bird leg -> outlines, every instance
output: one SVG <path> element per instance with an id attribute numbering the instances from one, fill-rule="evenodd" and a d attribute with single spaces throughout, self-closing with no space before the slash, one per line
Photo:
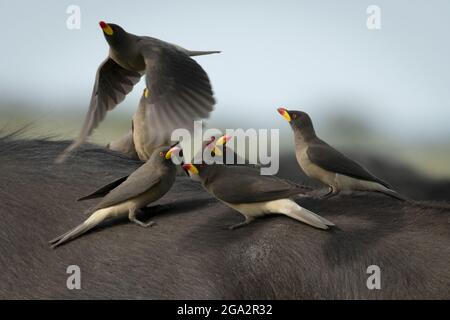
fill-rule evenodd
<path id="1" fill-rule="evenodd" d="M 245 216 L 245 221 L 229 226 L 228 229 L 233 230 L 240 227 L 244 226 L 248 224 L 254 220 L 254 218 L 247 216 Z"/>
<path id="2" fill-rule="evenodd" d="M 136 216 L 137 213 L 136 210 L 129 210 L 129 214 L 128 217 L 131 222 L 133 222 L 138 225 L 142 227 L 150 227 L 154 225 L 155 223 L 156 222 L 150 221 L 147 223 L 145 223 L 137 219 Z"/>
<path id="3" fill-rule="evenodd" d="M 320 197 L 322 199 L 327 199 L 336 195 L 340 192 L 339 191 L 334 189 L 332 186 L 328 186 L 329 190 L 327 193 Z"/>

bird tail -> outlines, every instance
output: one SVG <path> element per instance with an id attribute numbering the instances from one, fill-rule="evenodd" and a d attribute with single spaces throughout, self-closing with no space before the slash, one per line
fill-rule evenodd
<path id="1" fill-rule="evenodd" d="M 188 55 L 191 56 L 210 55 L 209 54 L 221 53 L 221 51 L 188 51 Z"/>
<path id="2" fill-rule="evenodd" d="M 60 245 L 76 238 L 93 228 L 103 221 L 108 217 L 108 211 L 104 209 L 100 209 L 95 212 L 87 219 L 83 223 L 63 234 L 49 241 L 53 249 Z"/>
<path id="3" fill-rule="evenodd" d="M 293 201 L 292 200 L 292 205 L 286 210 L 282 213 L 294 219 L 305 223 L 317 228 L 323 229 L 327 229 L 331 226 L 335 226 L 335 224 L 324 218 L 300 206 Z"/>

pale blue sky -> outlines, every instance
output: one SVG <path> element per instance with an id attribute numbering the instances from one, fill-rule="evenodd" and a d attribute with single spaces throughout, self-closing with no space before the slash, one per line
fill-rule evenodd
<path id="1" fill-rule="evenodd" d="M 418 1 L 394 0 L 384 1 L 345 0 L 297 1 L 149 1 L 69 1 L 53 0 L 39 1 L 1 0 L 0 5 L 0 22 L 2 29 L 0 57 L 0 97 L 51 112 L 72 107 L 84 113 L 87 107 L 97 66 L 107 54 L 107 46 L 97 22 L 103 20 L 119 24 L 132 33 L 153 36 L 194 50 L 223 50 L 221 54 L 196 58 L 210 75 L 218 103 L 212 118 L 213 122 L 225 119 L 230 124 L 263 127 L 278 127 L 284 124 L 274 109 L 282 105 L 292 109 L 301 108 L 319 120 L 341 112 L 352 112 L 374 126 L 407 139 L 414 139 L 422 135 L 428 138 L 439 136 L 448 139 L 450 135 L 450 44 L 450 0 Z M 369 31 L 366 27 L 366 7 L 374 3 L 381 7 L 381 30 Z M 81 7 L 81 30 L 67 30 L 66 25 L 66 9 L 71 3 Z M 141 90 L 135 90 L 118 109 L 130 113 L 135 109 Z"/>

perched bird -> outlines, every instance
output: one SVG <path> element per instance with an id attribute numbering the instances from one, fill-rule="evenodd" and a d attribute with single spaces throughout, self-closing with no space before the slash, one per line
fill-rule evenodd
<path id="1" fill-rule="evenodd" d="M 214 158 L 215 161 L 219 161 L 223 164 L 230 165 L 238 165 L 247 166 L 255 168 L 259 168 L 262 167 L 258 164 L 250 164 L 247 159 L 239 155 L 231 148 L 226 144 L 233 136 L 225 134 L 221 136 L 211 136 L 209 140 L 202 146 L 203 152 L 203 156 L 210 156 L 210 158 Z"/>
<path id="2" fill-rule="evenodd" d="M 151 226 L 154 222 L 144 223 L 136 218 L 137 211 L 142 208 L 164 196 L 170 190 L 175 180 L 176 172 L 176 168 L 171 158 L 181 149 L 177 146 L 172 147 L 163 147 L 156 149 L 149 160 L 130 175 L 131 176 L 121 178 L 103 187 L 91 194 L 78 200 L 89 199 L 104 196 L 104 198 L 93 208 L 87 211 L 92 214 L 83 223 L 71 230 L 50 241 L 53 248 L 77 237 L 96 226 L 103 221 L 109 218 L 128 215 L 129 220 L 143 227 Z"/>
<path id="3" fill-rule="evenodd" d="M 217 53 L 221 51 L 191 51 L 175 45 L 154 38 L 130 34 L 118 25 L 100 21 L 100 26 L 110 48 L 108 57 L 100 64 L 97 73 L 88 112 L 78 138 L 58 157 L 57 162 L 63 162 L 68 155 L 82 144 L 105 117 L 107 112 L 124 100 L 127 95 L 144 74 L 146 79 L 145 110 L 146 123 L 145 130 L 152 128 L 151 137 L 161 143 L 175 128 L 192 128 L 192 120 L 208 117 L 215 103 L 211 86 L 208 76 L 199 64 L 189 57 Z"/>
<path id="4" fill-rule="evenodd" d="M 228 228 L 233 229 L 246 225 L 258 217 L 268 214 L 282 214 L 320 229 L 327 229 L 334 224 L 326 219 L 300 206 L 289 197 L 309 191 L 309 189 L 286 180 L 281 179 L 275 176 L 265 176 L 261 175 L 258 169 L 246 166 L 229 166 L 221 164 L 194 164 L 186 163 L 182 167 L 188 171 L 192 178 L 201 182 L 205 189 L 220 201 L 244 215 L 245 221 L 231 226 Z M 226 139 L 222 139 L 217 143 L 226 143 Z"/>
<path id="5" fill-rule="evenodd" d="M 294 132 L 295 150 L 296 157 L 299 164 L 302 169 L 308 176 L 317 180 L 329 186 L 329 191 L 324 197 L 332 196 L 337 194 L 341 191 L 350 191 L 354 190 L 379 192 L 401 200 L 405 200 L 405 198 L 392 189 L 387 183 L 372 174 L 359 164 L 344 155 L 317 137 L 311 119 L 307 113 L 300 111 L 290 111 L 283 108 L 277 108 L 278 112 L 289 122 Z"/>

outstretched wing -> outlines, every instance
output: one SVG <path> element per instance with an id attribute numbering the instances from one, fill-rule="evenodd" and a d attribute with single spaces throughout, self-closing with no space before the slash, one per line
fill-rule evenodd
<path id="1" fill-rule="evenodd" d="M 83 144 L 88 137 L 92 132 L 105 117 L 107 112 L 124 100 L 126 95 L 131 91 L 133 87 L 140 79 L 142 75 L 137 72 L 126 70 L 120 66 L 109 57 L 98 67 L 95 82 L 87 115 L 79 135 L 73 143 L 58 157 L 57 162 L 63 162 L 69 154 Z"/>
<path id="2" fill-rule="evenodd" d="M 322 168 L 329 171 L 334 172 L 358 179 L 375 182 L 379 183 L 388 188 L 391 188 L 387 183 L 373 175 L 360 165 L 328 145 L 310 145 L 307 150 L 307 154 L 310 160 Z"/>
<path id="3" fill-rule="evenodd" d="M 307 188 L 286 180 L 274 176 L 260 175 L 259 170 L 245 166 L 220 166 L 214 174 L 209 178 L 205 186 L 211 192 L 219 199 L 225 202 L 232 203 L 248 203 L 269 201 L 286 198 L 293 195 L 311 191 Z M 237 180 L 239 185 L 237 186 Z"/>
<path id="4" fill-rule="evenodd" d="M 112 190 L 117 187 L 125 181 L 128 177 L 128 175 L 123 177 L 122 177 L 113 181 L 114 182 L 109 183 L 90 194 L 80 198 L 76 200 L 78 201 L 82 201 L 96 198 L 105 196 L 107 194 Z"/>
<path id="5" fill-rule="evenodd" d="M 215 102 L 211 85 L 208 76 L 201 66 L 194 60 L 189 57 L 187 53 L 172 46 L 159 45 L 148 48 L 144 53 L 146 64 L 146 85 L 148 90 L 146 99 L 146 103 L 149 127 L 159 134 L 154 135 L 155 139 L 160 139 L 155 143 L 163 143 L 171 134 L 174 129 L 179 128 L 184 128 L 192 130 L 194 120 L 208 117 L 213 108 Z"/>

